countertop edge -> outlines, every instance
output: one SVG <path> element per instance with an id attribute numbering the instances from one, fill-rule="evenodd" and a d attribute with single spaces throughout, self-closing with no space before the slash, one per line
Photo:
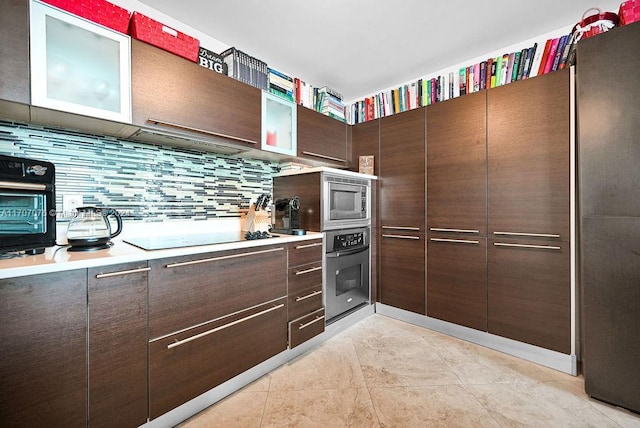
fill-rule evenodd
<path id="1" fill-rule="evenodd" d="M 109 249 L 83 253 L 68 253 L 66 247 L 59 246 L 48 248 L 44 254 L 19 256 L 12 259 L 0 260 L 0 280 L 25 276 L 107 266 L 117 264 L 138 262 L 170 257 L 176 257 L 256 247 L 286 244 L 293 242 L 318 239 L 323 238 L 323 233 L 317 232 L 307 232 L 307 235 L 281 235 L 268 239 L 248 240 L 228 243 L 148 251 L 136 247 L 118 239 L 114 239 L 114 246 Z"/>

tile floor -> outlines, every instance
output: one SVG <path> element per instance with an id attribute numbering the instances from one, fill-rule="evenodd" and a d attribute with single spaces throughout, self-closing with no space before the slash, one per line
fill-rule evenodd
<path id="1" fill-rule="evenodd" d="M 582 378 L 572 376 L 495 351 L 377 314 L 369 317 L 184 422 L 180 428 L 220 427 L 556 427 L 640 427 L 640 416 L 588 398 L 584 391 Z"/>

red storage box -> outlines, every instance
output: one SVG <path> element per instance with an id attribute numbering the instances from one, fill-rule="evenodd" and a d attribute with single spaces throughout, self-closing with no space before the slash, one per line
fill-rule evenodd
<path id="1" fill-rule="evenodd" d="M 42 0 L 46 3 L 73 14 L 109 28 L 124 34 L 128 34 L 129 23 L 131 14 L 128 10 L 104 0 Z"/>
<path id="2" fill-rule="evenodd" d="M 620 20 L 620 25 L 626 25 L 640 20 L 640 1 L 632 0 L 628 0 L 620 4 L 619 14 Z"/>
<path id="3" fill-rule="evenodd" d="M 195 62 L 197 62 L 199 49 L 199 40 L 171 28 L 138 12 L 134 12 L 131 19 L 130 34 L 133 38 L 140 40 Z"/>

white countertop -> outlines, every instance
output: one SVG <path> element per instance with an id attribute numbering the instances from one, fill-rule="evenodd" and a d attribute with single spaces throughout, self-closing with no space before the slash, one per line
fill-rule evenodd
<path id="1" fill-rule="evenodd" d="M 66 246 L 57 246 L 46 249 L 45 253 L 38 255 L 22 255 L 14 256 L 6 255 L 0 258 L 0 279 L 86 268 L 171 257 L 193 255 L 212 252 L 255 247 L 284 244 L 291 242 L 318 239 L 324 236 L 319 232 L 307 232 L 307 235 L 279 235 L 273 234 L 271 238 L 267 239 L 247 240 L 227 243 L 148 251 L 139 248 L 124 242 L 120 236 L 111 240 L 115 244 L 108 249 L 86 252 L 68 252 Z M 171 234 L 175 234 L 177 230 L 182 230 L 186 233 L 190 232 L 188 227 L 184 229 L 180 227 L 172 229 Z M 195 222 L 200 229 L 201 234 L 204 222 Z M 138 232 L 135 236 L 149 235 L 148 231 L 142 234 Z M 138 227 L 138 231 L 144 228 Z M 155 232 L 153 236 L 159 236 Z M 167 226 L 160 224 L 163 228 Z M 132 233 L 126 236 L 131 237 Z M 168 235 L 165 230 L 164 235 Z"/>
<path id="2" fill-rule="evenodd" d="M 362 174 L 357 172 L 327 167 L 309 167 L 311 168 L 294 169 L 281 171 L 273 176 L 285 176 L 302 174 L 318 172 L 325 172 L 334 174 L 373 180 L 377 180 L 378 177 L 374 175 Z"/>

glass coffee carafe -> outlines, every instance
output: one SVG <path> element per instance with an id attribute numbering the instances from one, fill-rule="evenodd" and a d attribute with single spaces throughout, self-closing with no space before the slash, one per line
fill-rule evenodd
<path id="1" fill-rule="evenodd" d="M 86 207 L 78 207 L 76 216 L 70 221 L 67 231 L 67 238 L 68 242 L 71 246 L 70 251 L 85 251 L 109 248 L 112 244 L 110 239 L 122 233 L 122 219 L 119 213 L 114 209 L 108 208 Z M 117 224 L 117 228 L 115 232 L 111 232 L 111 224 L 108 217 L 114 217 Z"/>

